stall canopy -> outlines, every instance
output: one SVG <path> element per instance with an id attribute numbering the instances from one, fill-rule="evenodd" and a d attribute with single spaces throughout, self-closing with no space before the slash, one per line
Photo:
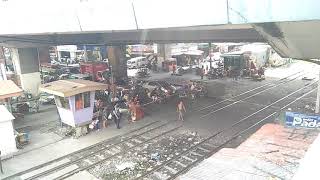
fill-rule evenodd
<path id="1" fill-rule="evenodd" d="M 172 56 L 185 55 L 186 55 L 201 56 L 203 53 L 203 51 L 199 50 L 191 50 L 183 51 L 183 50 L 179 52 L 172 53 Z"/>
<path id="2" fill-rule="evenodd" d="M 108 85 L 107 84 L 99 83 L 91 81 L 78 79 L 73 79 L 71 80 L 61 80 L 48 83 L 41 85 L 39 89 L 44 92 L 62 97 L 68 97 L 85 92 L 99 90 L 103 90 L 107 89 Z"/>
<path id="3" fill-rule="evenodd" d="M 19 88 L 13 81 L 9 80 L 3 80 L 1 81 L 0 82 L 0 99 L 5 99 L 10 97 L 19 96 L 22 94 L 22 89 Z"/>

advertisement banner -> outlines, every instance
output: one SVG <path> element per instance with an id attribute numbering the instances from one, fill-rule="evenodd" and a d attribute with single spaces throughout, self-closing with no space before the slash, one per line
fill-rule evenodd
<path id="1" fill-rule="evenodd" d="M 316 128 L 320 127 L 320 116 L 312 115 L 307 115 L 296 112 L 286 112 L 286 125 L 289 127 L 294 127 L 311 128 Z"/>

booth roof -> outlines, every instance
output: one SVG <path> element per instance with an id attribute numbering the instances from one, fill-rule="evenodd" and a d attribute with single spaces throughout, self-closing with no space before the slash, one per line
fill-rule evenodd
<path id="1" fill-rule="evenodd" d="M 40 86 L 39 90 L 44 92 L 62 97 L 68 97 L 85 92 L 93 91 L 98 90 L 103 90 L 107 89 L 108 84 L 99 83 L 87 80 L 76 79 L 72 79 L 70 80 L 60 80 L 44 84 Z"/>
<path id="2" fill-rule="evenodd" d="M 4 80 L 0 81 L 0 99 L 3 99 L 16 96 L 20 96 L 22 93 L 22 89 L 21 89 L 11 80 Z"/>

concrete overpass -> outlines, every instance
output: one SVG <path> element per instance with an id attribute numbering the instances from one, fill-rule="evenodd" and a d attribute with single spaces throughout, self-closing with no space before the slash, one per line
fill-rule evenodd
<path id="1" fill-rule="evenodd" d="M 13 59 L 17 67 L 23 89 L 32 89 L 37 90 L 37 86 L 40 82 L 40 75 L 38 71 L 38 58 L 46 56 L 39 53 L 39 47 L 47 47 L 51 45 L 82 44 L 95 44 L 112 46 L 108 51 L 110 62 L 114 63 L 113 67 L 121 69 L 120 64 L 124 64 L 123 49 L 120 45 L 144 43 L 211 42 L 267 42 L 283 57 L 290 57 L 300 59 L 320 58 L 320 36 L 318 32 L 320 28 L 320 14 L 318 8 L 320 4 L 319 0 L 280 0 L 214 0 L 193 0 L 183 1 L 161 0 L 157 1 L 143 0 L 110 0 L 106 1 L 94 0 L 30 0 L 26 1 L 14 0 L 1 0 L 0 5 L 0 45 L 15 47 Z"/>
<path id="2" fill-rule="evenodd" d="M 52 33 L 28 35 L 0 35 L 1 44 L 17 47 L 31 47 L 36 46 L 57 45 L 80 44 L 89 44 L 112 45 L 127 44 L 150 43 L 168 43 L 191 42 L 265 42 L 265 39 L 250 25 L 241 24 L 237 25 L 226 25 L 204 26 L 176 28 L 133 30 L 111 31 L 105 31 L 69 33 Z"/>
<path id="3" fill-rule="evenodd" d="M 45 1 L 37 0 L 20 1 L 16 0 L 5 0 L 0 3 L 1 26 L 0 31 L 0 44 L 8 46 L 25 47 L 70 44 L 130 44 L 155 42 L 160 43 L 185 42 L 267 42 L 283 57 L 291 57 L 300 59 L 319 58 L 320 52 L 317 48 L 320 44 L 320 36 L 318 32 L 320 25 L 320 16 L 318 9 L 320 2 L 316 0 L 306 0 L 302 2 L 298 0 L 262 0 L 258 1 L 250 0 L 201 0 L 179 1 L 163 0 L 159 1 L 139 0 L 111 0 L 107 1 L 91 0 L 49 0 Z"/>

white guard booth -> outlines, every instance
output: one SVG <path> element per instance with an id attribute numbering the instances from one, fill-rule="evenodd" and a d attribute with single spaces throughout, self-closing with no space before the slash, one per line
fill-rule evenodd
<path id="1" fill-rule="evenodd" d="M 12 156 L 17 150 L 16 147 L 16 143 L 14 133 L 13 120 L 15 119 L 13 115 L 8 111 L 5 105 L 0 105 L 0 147 L 1 153 L 1 157 L 5 157 L 4 158 Z M 22 93 L 22 89 L 19 88 L 13 81 L 9 80 L 0 80 L 0 104 L 2 103 L 7 104 L 10 104 L 10 98 L 16 96 L 20 96 Z M 11 107 L 8 105 L 8 109 L 9 108 Z"/>
<path id="2" fill-rule="evenodd" d="M 16 147 L 16 143 L 14 134 L 14 130 L 12 121 L 15 119 L 14 117 L 7 109 L 4 105 L 0 105 L 0 115 L 1 113 L 0 120 L 0 144 L 1 156 L 5 156 L 4 157 L 11 155 L 17 151 Z"/>
<path id="3" fill-rule="evenodd" d="M 68 80 L 61 80 L 48 83 L 40 86 L 40 91 L 47 92 L 47 93 L 55 95 L 55 100 L 60 117 L 62 122 L 73 127 L 78 127 L 87 124 L 91 122 L 93 116 L 94 100 L 96 90 L 106 90 L 108 85 L 107 84 L 99 83 L 91 81 L 78 79 L 72 79 Z"/>

